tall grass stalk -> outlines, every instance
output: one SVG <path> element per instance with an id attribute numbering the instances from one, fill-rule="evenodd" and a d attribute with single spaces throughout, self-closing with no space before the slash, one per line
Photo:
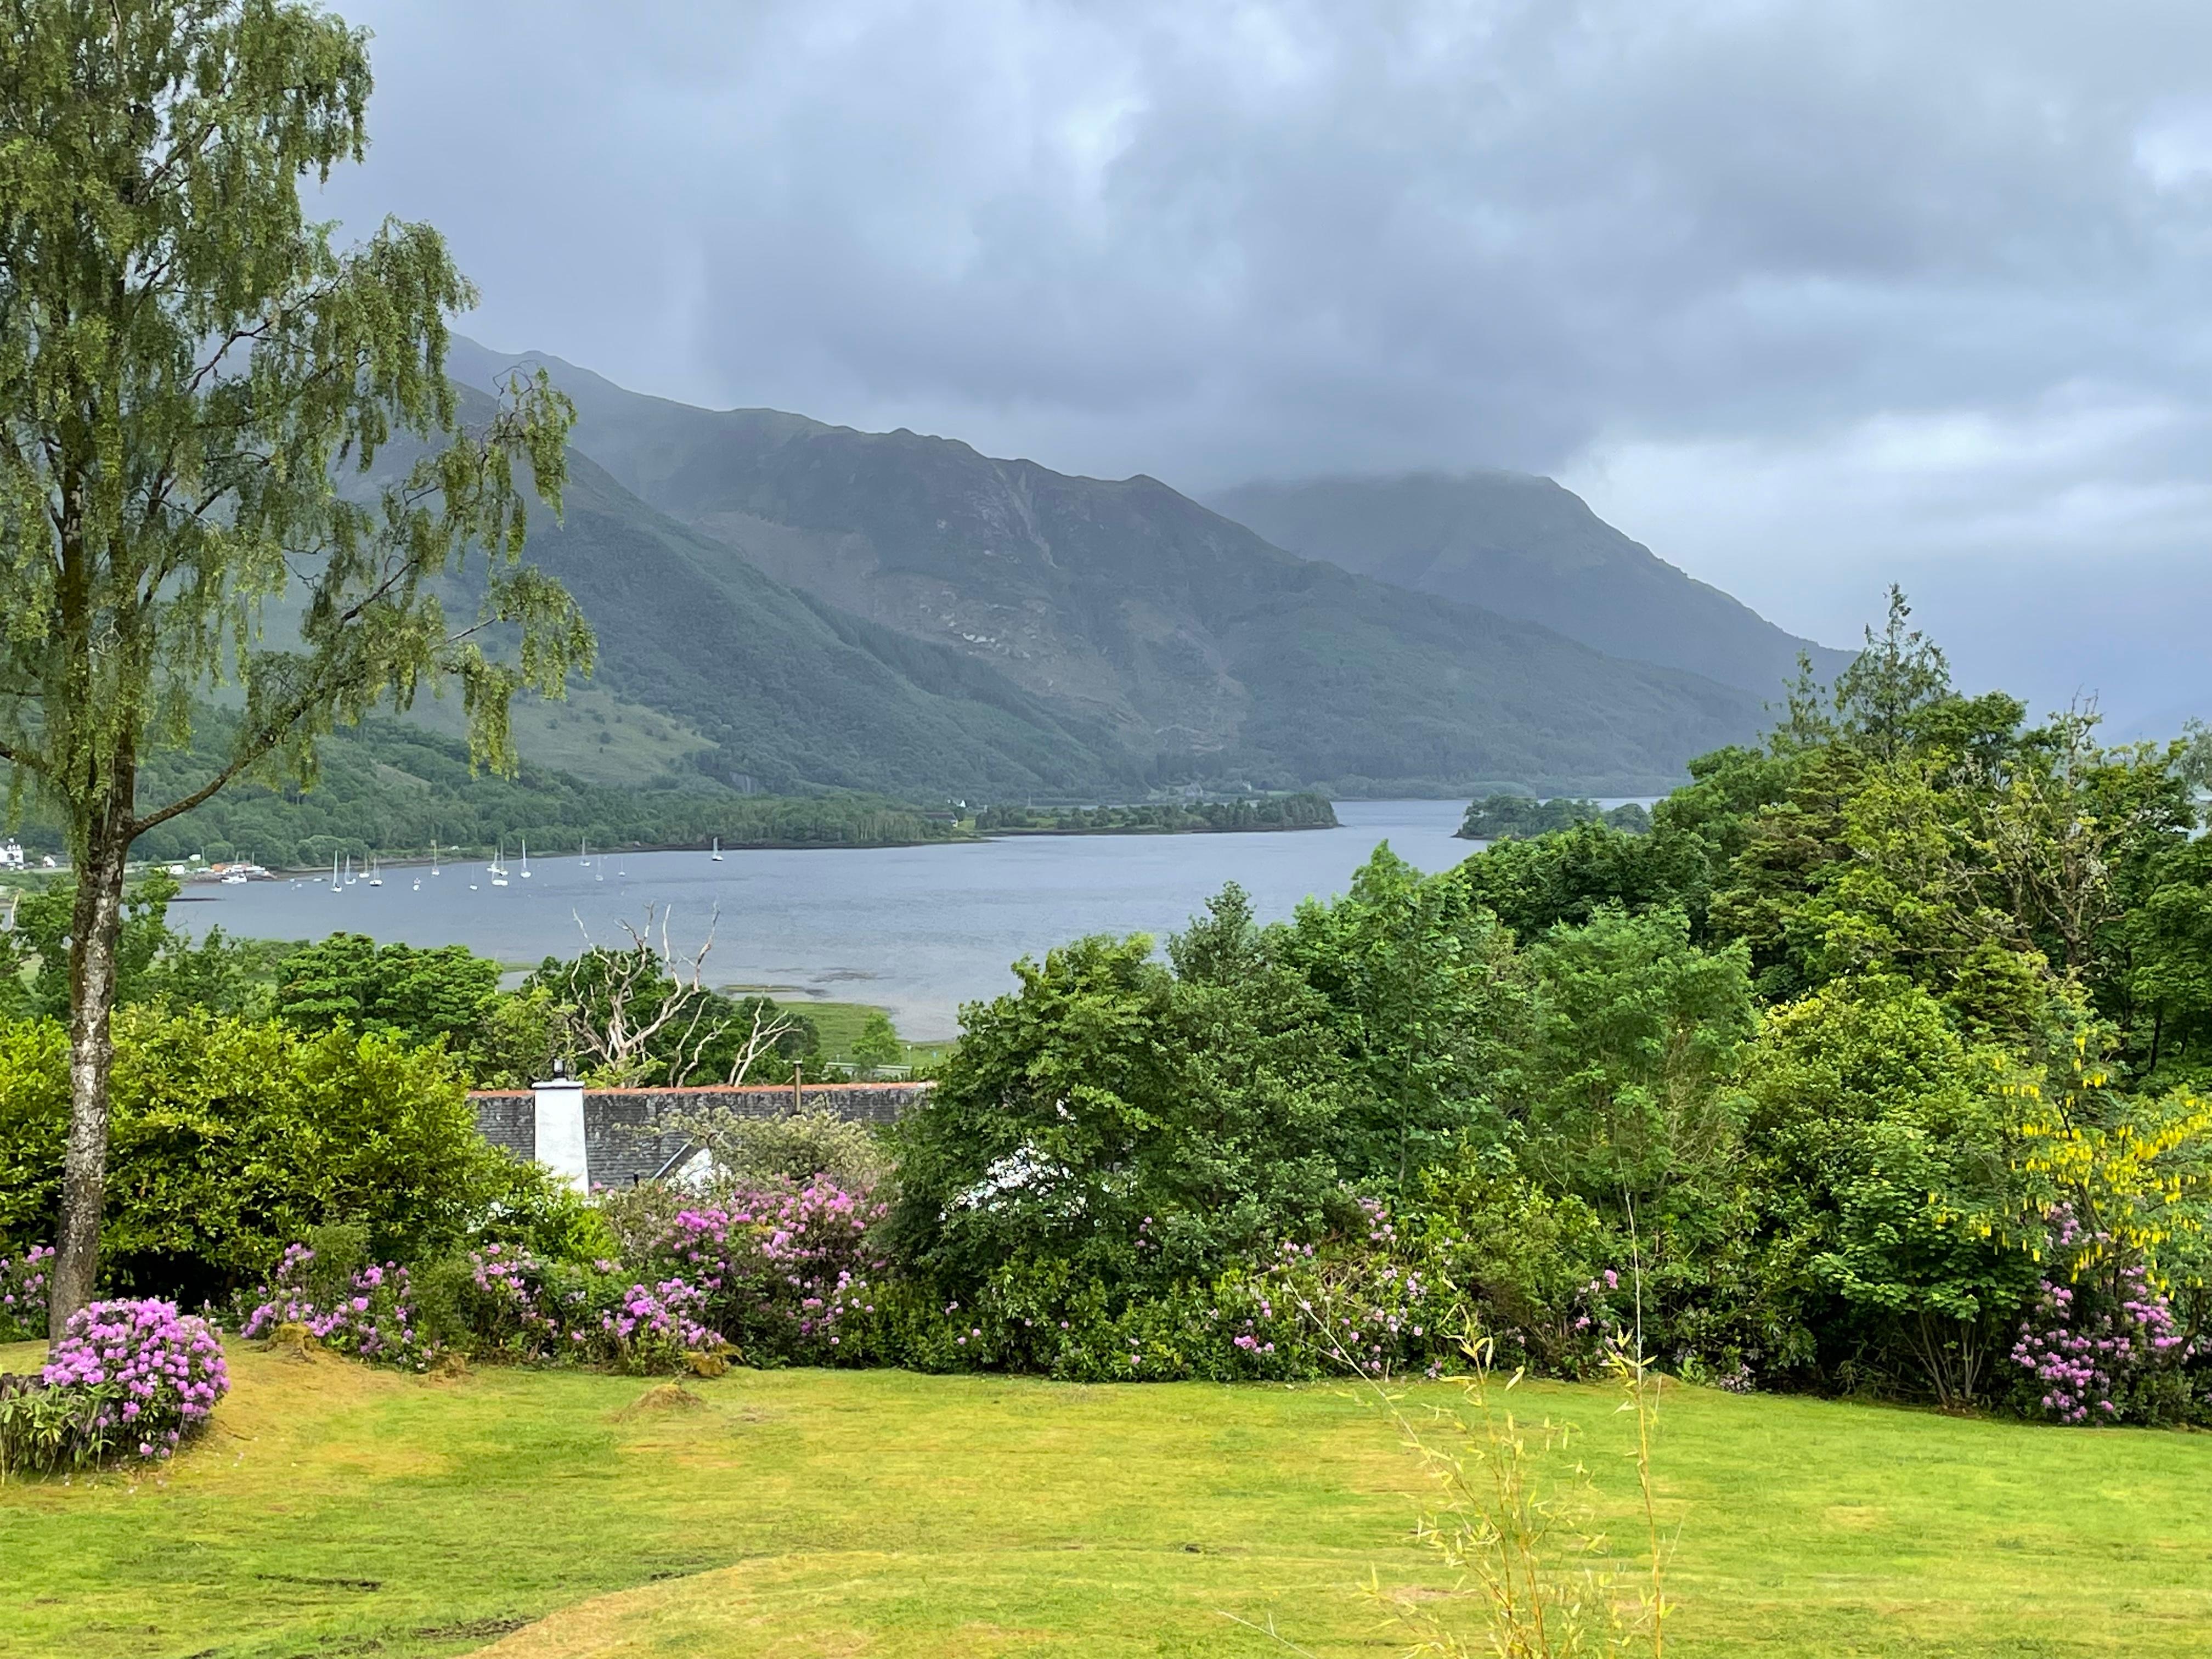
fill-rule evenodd
<path id="1" fill-rule="evenodd" d="M 1665 1623 L 1674 1609 L 1664 1595 L 1664 1555 L 1653 1480 L 1661 1379 L 1638 1348 L 1616 1342 L 1607 1361 L 1622 1397 L 1618 1411 L 1636 1416 L 1635 1463 L 1641 1495 L 1644 1537 L 1641 1560 L 1624 1571 L 1593 1522 L 1602 1496 L 1590 1471 L 1575 1453 L 1576 1430 L 1547 1416 L 1531 1421 L 1516 1413 L 1510 1400 L 1525 1373 L 1498 1378 L 1492 1340 L 1471 1323 L 1460 1344 L 1468 1362 L 1457 1407 L 1431 1407 L 1419 1421 L 1407 1412 L 1406 1397 L 1343 1349 L 1319 1310 L 1315 1320 L 1336 1358 L 1385 1409 L 1436 1489 L 1417 1522 L 1416 1536 L 1453 1574 L 1445 1592 L 1387 1588 L 1372 1574 L 1366 1592 L 1390 1624 L 1412 1637 L 1407 1654 L 1443 1659 L 1581 1659 L 1583 1656 L 1645 1654 L 1663 1659 Z M 1260 1628 L 1288 1648 L 1271 1623 Z"/>

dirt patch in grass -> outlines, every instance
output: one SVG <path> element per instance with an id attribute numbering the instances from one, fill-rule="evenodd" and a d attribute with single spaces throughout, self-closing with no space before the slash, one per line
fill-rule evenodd
<path id="1" fill-rule="evenodd" d="M 707 1409 L 707 1401 L 677 1382 L 666 1382 L 648 1388 L 632 1402 L 614 1414 L 616 1421 L 629 1421 L 643 1419 L 696 1414 Z"/>

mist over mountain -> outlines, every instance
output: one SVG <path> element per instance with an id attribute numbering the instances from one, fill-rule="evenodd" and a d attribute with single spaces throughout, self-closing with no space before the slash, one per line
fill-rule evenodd
<path id="1" fill-rule="evenodd" d="M 566 527 L 533 537 L 532 555 L 571 584 L 605 638 L 611 685 L 698 723 L 722 694 L 745 697 L 757 652 L 779 683 L 803 684 L 820 629 L 937 699 L 994 713 L 994 755 L 1042 780 L 1048 763 L 1026 744 L 1046 732 L 1064 785 L 1098 788 L 1190 781 L 1451 792 L 1491 781 L 1627 793 L 1665 786 L 1691 756 L 1756 729 L 1760 699 L 1719 680 L 1606 653 L 1522 617 L 1422 593 L 1290 552 L 1152 478 L 1083 479 L 908 431 L 869 434 L 770 410 L 707 411 L 631 392 L 557 359 L 504 356 L 457 341 L 451 368 L 459 380 L 489 388 L 517 367 L 544 366 L 579 406 L 573 448 L 598 465 Z M 718 766 L 752 773 L 757 750 L 793 766 L 807 746 L 801 714 L 749 707 L 717 730 Z M 859 765 L 879 740 L 849 717 L 836 721 L 840 770 L 889 787 L 885 774 Z M 796 604 L 812 619 L 788 639 L 777 635 Z M 917 653 L 902 665 L 890 640 Z"/>
<path id="2" fill-rule="evenodd" d="M 1397 584 L 1537 623 L 1607 653 L 1685 669 L 1771 700 L 1794 672 L 1802 651 L 1824 681 L 1847 665 L 1852 655 L 1790 635 L 1725 592 L 1691 577 L 1598 517 L 1582 499 L 1547 477 L 1480 469 L 1459 474 L 1422 472 L 1391 477 L 1327 477 L 1297 483 L 1251 483 L 1213 495 L 1208 504 L 1290 551 Z"/>

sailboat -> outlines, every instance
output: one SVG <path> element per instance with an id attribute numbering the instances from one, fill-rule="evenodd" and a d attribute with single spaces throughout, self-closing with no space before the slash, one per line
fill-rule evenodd
<path id="1" fill-rule="evenodd" d="M 438 845 L 434 836 L 430 848 L 432 868 L 430 873 L 434 878 L 441 873 L 438 862 Z"/>
<path id="2" fill-rule="evenodd" d="M 718 836 L 714 838 L 711 856 L 711 861 L 720 862 L 723 860 L 723 855 L 720 852 Z"/>
<path id="3" fill-rule="evenodd" d="M 380 887 L 383 884 L 382 878 L 377 868 L 373 851 L 369 854 L 367 883 L 370 887 Z"/>
<path id="4" fill-rule="evenodd" d="M 503 838 L 495 848 L 495 858 L 487 866 L 487 873 L 493 886 L 502 887 L 508 885 L 507 872 L 501 860 L 503 855 Z"/>
<path id="5" fill-rule="evenodd" d="M 520 866 L 518 874 L 521 879 L 531 879 L 532 872 L 528 867 L 526 837 L 523 837 L 521 844 Z"/>
<path id="6" fill-rule="evenodd" d="M 349 853 L 345 855 L 344 885 L 349 885 L 356 884 L 358 878 L 352 866 Z"/>
<path id="7" fill-rule="evenodd" d="M 334 854 L 331 887 L 334 892 L 340 890 L 341 886 L 338 855 Z"/>

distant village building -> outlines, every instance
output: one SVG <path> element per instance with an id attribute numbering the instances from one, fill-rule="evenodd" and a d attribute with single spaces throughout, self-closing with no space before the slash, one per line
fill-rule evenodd
<path id="1" fill-rule="evenodd" d="M 26 853 L 18 842 L 12 839 L 0 844 L 0 870 L 23 870 L 27 867 Z"/>

